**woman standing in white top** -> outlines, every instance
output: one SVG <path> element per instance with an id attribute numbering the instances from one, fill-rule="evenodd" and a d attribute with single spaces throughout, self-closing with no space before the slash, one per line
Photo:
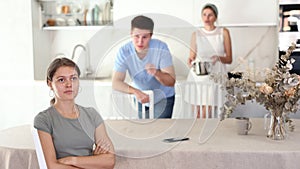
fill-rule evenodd
<path id="1" fill-rule="evenodd" d="M 197 30 L 193 33 L 191 39 L 190 54 L 188 60 L 188 65 L 192 68 L 192 62 L 196 60 L 196 59 L 201 62 L 212 62 L 213 66 L 213 70 L 211 71 L 227 74 L 226 68 L 225 64 L 232 64 L 232 54 L 231 41 L 230 34 L 228 29 L 223 27 L 216 27 L 215 22 L 217 21 L 218 13 L 217 7 L 213 4 L 208 3 L 202 8 L 202 12 L 201 16 L 203 23 L 204 27 Z M 188 77 L 188 81 L 201 81 L 205 82 L 210 81 L 209 75 L 202 75 L 198 76 L 193 72 L 191 71 Z M 197 106 L 197 117 L 200 117 L 199 111 L 201 106 Z M 206 118 L 206 113 L 203 113 L 203 118 Z M 205 106 L 202 106 L 202 109 L 205 110 Z M 197 105 L 196 103 L 193 105 Z"/>

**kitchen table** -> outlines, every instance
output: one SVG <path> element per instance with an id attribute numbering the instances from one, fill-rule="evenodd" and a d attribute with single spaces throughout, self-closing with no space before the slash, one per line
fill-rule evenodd
<path id="1" fill-rule="evenodd" d="M 6 129 L 0 131 L 0 168 L 3 169 L 38 169 L 38 163 L 33 140 L 31 132 L 31 126 L 29 125 L 22 125 L 18 126 Z"/>
<path id="2" fill-rule="evenodd" d="M 184 119 L 130 120 L 106 120 L 105 122 L 108 133 L 114 144 L 116 155 L 116 162 L 115 169 L 138 169 L 142 168 L 169 169 L 192 169 L 199 168 L 216 169 L 220 168 L 241 169 L 258 169 L 262 168 L 283 169 L 295 169 L 300 167 L 300 146 L 299 142 L 300 138 L 300 119 L 293 120 L 296 127 L 295 132 L 288 132 L 287 139 L 280 141 L 272 140 L 266 137 L 266 132 L 264 129 L 264 119 L 260 118 L 250 118 L 253 125 L 248 135 L 238 135 L 235 126 L 235 119 L 230 118 L 219 122 L 213 119 Z M 38 164 L 31 132 L 30 125 L 23 125 L 0 131 L 0 169 L 34 169 L 38 168 Z M 166 138 L 171 137 L 189 137 L 187 141 L 169 143 L 162 141 Z M 211 137 L 204 142 L 199 143 L 199 137 L 203 139 L 203 135 Z M 216 131 L 213 127 L 218 124 Z"/>
<path id="3" fill-rule="evenodd" d="M 106 122 L 107 129 L 114 144 L 118 157 L 115 169 L 165 168 L 170 169 L 194 169 L 198 168 L 205 169 L 217 169 L 221 168 L 240 169 L 261 169 L 265 168 L 280 169 L 295 169 L 300 167 L 300 146 L 299 142 L 300 138 L 300 120 L 293 120 L 296 127 L 295 132 L 288 132 L 287 139 L 280 141 L 272 140 L 266 137 L 266 130 L 264 130 L 264 118 L 251 118 L 252 128 L 248 135 L 238 135 L 236 129 L 234 117 L 224 120 L 219 123 L 217 128 L 214 133 L 213 127 L 217 124 L 215 120 L 211 119 L 204 120 L 202 119 L 195 120 L 191 119 L 169 119 L 129 121 L 125 120 L 116 121 L 114 120 Z M 167 143 L 162 140 L 171 137 L 189 137 L 189 140 L 180 142 Z M 200 137 L 203 142 L 203 135 L 211 137 L 205 142 L 198 143 Z"/>

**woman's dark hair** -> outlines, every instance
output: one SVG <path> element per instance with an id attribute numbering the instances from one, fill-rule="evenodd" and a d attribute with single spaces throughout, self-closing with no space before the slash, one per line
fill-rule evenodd
<path id="1" fill-rule="evenodd" d="M 138 15 L 140 16 L 136 16 L 133 20 L 132 18 L 131 25 L 131 30 L 133 30 L 135 28 L 150 30 L 152 34 L 154 27 L 154 23 L 152 19 L 148 17 L 142 15 Z"/>
<path id="2" fill-rule="evenodd" d="M 208 8 L 212 10 L 214 13 L 217 19 L 218 17 L 218 9 L 217 8 L 214 4 L 208 3 L 207 4 L 206 3 L 202 9 L 202 13 L 203 11 L 203 10 Z"/>
<path id="3" fill-rule="evenodd" d="M 76 68 L 75 69 L 77 73 L 79 77 L 80 76 L 80 72 L 81 73 L 79 68 L 75 62 L 74 62 L 70 59 L 64 57 L 60 58 L 57 58 L 52 61 L 49 66 L 47 70 L 47 74 L 46 81 L 48 85 L 48 82 L 53 80 L 53 77 L 58 68 L 65 66 L 68 67 Z M 49 102 L 52 104 L 54 104 L 55 100 L 55 98 L 54 98 Z"/>

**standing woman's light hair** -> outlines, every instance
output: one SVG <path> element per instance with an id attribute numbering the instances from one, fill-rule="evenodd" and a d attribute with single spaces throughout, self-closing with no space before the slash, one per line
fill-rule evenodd
<path id="1" fill-rule="evenodd" d="M 61 58 L 57 58 L 52 61 L 49 66 L 47 70 L 47 75 L 46 80 L 47 86 L 49 81 L 50 83 L 53 79 L 53 77 L 57 70 L 61 67 L 71 67 L 75 69 L 79 77 L 81 72 L 80 71 L 80 70 L 76 63 L 74 62 L 70 59 L 63 57 Z M 55 100 L 55 98 L 52 98 L 50 102 L 51 105 L 54 104 Z"/>

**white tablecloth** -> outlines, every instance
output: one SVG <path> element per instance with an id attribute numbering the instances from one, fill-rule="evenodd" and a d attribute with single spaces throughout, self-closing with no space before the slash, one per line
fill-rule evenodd
<path id="1" fill-rule="evenodd" d="M 23 126 L 19 126 L 7 129 L 0 131 L 0 169 L 39 169 L 38 165 L 36 153 L 35 151 L 33 139 L 31 133 L 31 126 L 29 125 L 21 125 Z"/>
<path id="2" fill-rule="evenodd" d="M 280 169 L 298 169 L 300 165 L 300 120 L 293 120 L 296 127 L 295 132 L 288 132 L 287 138 L 282 141 L 269 140 L 266 136 L 266 132 L 264 129 L 264 119 L 258 118 L 252 118 L 253 127 L 248 135 L 237 135 L 235 124 L 235 119 L 226 119 L 220 123 L 214 134 L 214 120 L 208 120 L 200 119 L 196 120 L 190 119 L 174 119 L 140 120 L 133 121 L 123 120 L 106 120 L 106 127 L 115 147 L 117 158 L 115 169 L 144 169 L 148 168 L 163 169 L 193 169 L 197 168 L 206 169 L 217 169 L 221 168 L 240 169 L 261 169 L 265 168 Z M 32 137 L 29 125 L 26 125 L 0 131 L 0 169 L 37 169 L 38 165 Z M 165 138 L 173 137 L 186 136 L 191 140 L 174 143 L 166 143 L 162 141 Z M 213 134 L 204 144 L 198 144 L 199 136 L 204 127 L 207 135 Z"/>
<path id="3" fill-rule="evenodd" d="M 199 136 L 204 126 L 205 120 L 173 120 L 161 119 L 155 121 L 139 123 L 128 121 L 107 121 L 107 128 L 116 148 L 117 158 L 116 169 L 164 168 L 171 169 L 196 169 L 194 168 L 209 169 L 227 168 L 234 169 L 261 169 L 265 168 L 280 169 L 298 169 L 300 165 L 300 146 L 299 142 L 300 138 L 300 121 L 295 119 L 296 129 L 293 133 L 288 133 L 288 137 L 282 141 L 269 140 L 266 136 L 266 132 L 264 129 L 264 119 L 250 119 L 254 125 L 248 135 L 238 135 L 236 131 L 234 119 L 226 119 L 220 123 L 217 129 L 210 139 L 202 145 L 198 143 Z M 165 138 L 177 136 L 187 136 L 191 140 L 178 143 L 166 143 L 161 140 Z M 213 128 L 207 128 L 206 131 L 213 131 Z M 208 121 L 205 126 L 211 124 Z"/>

